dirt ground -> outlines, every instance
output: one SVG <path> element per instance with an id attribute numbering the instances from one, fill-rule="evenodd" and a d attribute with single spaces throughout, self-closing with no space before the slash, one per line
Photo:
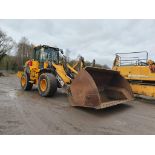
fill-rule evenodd
<path id="1" fill-rule="evenodd" d="M 53 98 L 46 98 L 40 97 L 38 93 L 36 88 L 29 92 L 24 92 L 20 87 L 19 81 L 15 75 L 9 75 L 5 77 L 0 77 L 0 134 L 101 134 L 105 135 L 114 134 L 155 134 L 155 100 L 151 100 L 137 99 L 129 103 L 118 105 L 107 109 L 101 110 L 97 110 L 71 107 L 68 102 L 67 97 L 60 89 Z"/>

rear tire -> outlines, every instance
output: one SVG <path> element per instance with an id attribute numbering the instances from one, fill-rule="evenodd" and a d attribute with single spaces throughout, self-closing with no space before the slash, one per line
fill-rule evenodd
<path id="1" fill-rule="evenodd" d="M 52 96 L 56 93 L 57 89 L 57 81 L 54 75 L 50 73 L 44 73 L 40 75 L 38 83 L 38 90 L 40 95 L 44 97 L 51 96 Z"/>
<path id="2" fill-rule="evenodd" d="M 30 80 L 30 76 L 26 73 L 24 73 L 21 78 L 21 86 L 23 90 L 27 91 L 32 89 L 33 85 L 33 84 L 29 82 Z"/>

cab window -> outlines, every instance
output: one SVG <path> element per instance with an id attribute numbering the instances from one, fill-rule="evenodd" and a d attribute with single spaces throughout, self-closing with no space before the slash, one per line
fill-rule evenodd
<path id="1" fill-rule="evenodd" d="M 41 48 L 40 51 L 40 62 L 46 62 L 44 61 L 48 60 L 48 54 L 44 48 Z"/>

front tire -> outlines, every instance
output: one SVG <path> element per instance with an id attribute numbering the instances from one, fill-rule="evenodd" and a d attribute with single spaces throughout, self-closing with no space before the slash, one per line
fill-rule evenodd
<path id="1" fill-rule="evenodd" d="M 33 84 L 29 82 L 30 80 L 30 78 L 28 74 L 26 73 L 24 73 L 21 78 L 21 86 L 23 90 L 27 91 L 32 89 Z"/>
<path id="2" fill-rule="evenodd" d="M 44 97 L 48 96 L 52 96 L 56 93 L 57 89 L 57 81 L 54 75 L 50 73 L 44 73 L 42 74 L 41 74 L 39 78 L 38 85 L 39 94 Z"/>

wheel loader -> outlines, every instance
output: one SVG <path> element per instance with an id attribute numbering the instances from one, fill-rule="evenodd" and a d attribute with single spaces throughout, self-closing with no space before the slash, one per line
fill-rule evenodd
<path id="1" fill-rule="evenodd" d="M 66 60 L 66 58 L 61 49 L 55 47 L 51 47 L 46 45 L 40 45 L 35 47 L 33 51 L 33 58 L 25 63 L 24 69 L 17 74 L 19 78 L 21 83 L 21 87 L 26 91 L 32 90 L 33 85 L 37 85 L 39 93 L 42 97 L 53 96 L 56 92 L 58 88 L 63 88 L 67 94 L 70 102 L 72 106 L 87 107 L 96 109 L 100 109 L 112 106 L 123 103 L 129 101 L 133 99 L 133 95 L 129 84 L 126 79 L 121 76 L 118 71 L 111 70 L 88 66 L 86 67 L 82 58 L 73 65 L 70 65 Z"/>
<path id="2" fill-rule="evenodd" d="M 142 51 L 138 52 L 120 53 L 116 53 L 116 55 L 113 66 L 113 70 L 118 71 L 119 71 L 122 76 L 127 79 L 130 84 L 131 87 L 134 94 L 147 96 L 154 97 L 155 97 L 155 63 L 153 60 L 149 60 L 148 57 L 148 52 L 146 51 Z"/>

